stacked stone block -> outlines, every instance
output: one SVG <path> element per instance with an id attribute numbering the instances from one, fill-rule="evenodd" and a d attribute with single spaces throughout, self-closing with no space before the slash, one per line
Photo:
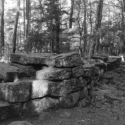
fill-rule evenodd
<path id="1" fill-rule="evenodd" d="M 7 110 L 3 111 L 2 109 L 3 114 L 0 114 L 0 120 L 11 118 L 13 117 L 8 115 L 10 111 L 15 113 L 18 117 L 30 116 L 34 116 L 38 115 L 44 111 L 44 110 L 56 108 L 71 108 L 75 106 L 76 106 L 79 101 L 87 96 L 88 96 L 88 88 L 87 90 L 88 84 L 87 80 L 91 73 L 91 68 L 87 66 L 84 65 L 78 53 L 69 53 L 65 54 L 62 54 L 58 55 L 52 54 L 34 54 L 36 55 L 30 54 L 11 54 L 11 63 L 9 64 L 4 64 L 2 63 L 0 64 L 1 68 L 0 79 L 1 77 L 0 90 L 0 98 L 1 102 L 0 109 L 4 107 Z"/>
<path id="2" fill-rule="evenodd" d="M 10 58 L 11 62 L 10 64 L 5 64 L 1 63 L 0 66 L 0 120 L 18 117 L 36 116 L 40 114 L 44 111 L 49 109 L 60 108 L 71 108 L 75 106 L 82 100 L 84 100 L 90 96 L 93 88 L 93 81 L 97 72 L 95 72 L 95 65 L 91 64 L 84 64 L 79 54 L 77 53 L 68 53 L 64 54 L 58 54 L 60 55 L 52 54 L 11 54 Z"/>

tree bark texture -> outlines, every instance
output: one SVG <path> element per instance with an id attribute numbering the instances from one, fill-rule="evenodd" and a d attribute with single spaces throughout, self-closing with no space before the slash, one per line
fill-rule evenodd
<path id="1" fill-rule="evenodd" d="M 12 47 L 13 50 L 12 50 L 14 54 L 16 51 L 16 39 L 17 29 L 19 17 L 20 5 L 20 0 L 18 0 L 17 3 L 17 9 L 15 21 L 14 28 L 13 37 L 12 41 L 13 45 L 13 49 Z"/>
<path id="2" fill-rule="evenodd" d="M 1 13 L 1 47 L 3 51 L 4 48 L 4 2 L 6 1 L 2 0 L 0 1 L 2 2 L 1 5 L 2 6 Z"/>
<path id="3" fill-rule="evenodd" d="M 95 31 L 97 36 L 96 37 L 95 51 L 97 53 L 99 51 L 99 47 L 100 41 L 99 42 L 100 37 L 99 39 L 99 33 L 98 33 L 100 28 L 101 28 L 102 12 L 103 10 L 103 1 L 105 0 L 99 0 L 99 2 L 97 8 L 97 15 L 96 20 Z"/>
<path id="4" fill-rule="evenodd" d="M 87 19 L 87 9 L 86 5 L 87 1 L 85 0 L 83 0 L 84 4 L 84 54 L 86 54 L 87 48 L 87 27 L 86 23 Z"/>
<path id="5" fill-rule="evenodd" d="M 27 21 L 26 32 L 26 38 L 27 38 L 29 33 L 30 27 L 30 0 L 26 0 L 26 17 Z"/>
<path id="6" fill-rule="evenodd" d="M 74 0 L 71 0 L 71 7 L 70 11 L 69 24 L 69 28 L 72 28 L 73 17 L 74 7 Z"/>

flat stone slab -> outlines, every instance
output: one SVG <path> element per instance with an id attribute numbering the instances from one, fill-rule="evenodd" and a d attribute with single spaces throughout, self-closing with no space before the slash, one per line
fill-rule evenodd
<path id="1" fill-rule="evenodd" d="M 10 64 L 0 63 L 0 80 L 1 84 L 3 82 L 13 82 L 17 79 L 22 79 L 27 77 L 32 76 L 34 75 L 35 77 L 35 72 L 36 72 L 33 68 L 26 66 L 28 67 L 24 66 L 20 66 L 22 67 L 16 65 L 16 66 Z"/>
<path id="2" fill-rule="evenodd" d="M 59 100 L 58 99 L 48 98 L 50 97 L 46 97 L 41 99 L 36 99 L 28 102 L 24 104 L 23 109 L 23 116 L 25 117 L 32 116 L 36 116 L 42 113 L 43 113 L 43 111 L 53 108 L 57 108 L 59 103 Z"/>
<path id="3" fill-rule="evenodd" d="M 54 60 L 53 66 L 54 65 L 57 67 L 73 67 L 77 66 L 84 63 L 83 62 L 81 59 L 80 55 L 79 54 L 74 52 L 75 53 L 69 53 L 61 54 L 57 56 L 56 56 L 51 60 L 55 59 Z"/>
<path id="4" fill-rule="evenodd" d="M 30 123 L 31 122 L 25 121 L 15 121 L 9 124 L 10 125 L 34 125 Z"/>
<path id="5" fill-rule="evenodd" d="M 29 64 L 46 64 L 48 60 L 49 60 L 51 56 L 55 56 L 54 55 L 50 53 L 51 54 L 38 54 L 40 53 L 35 54 L 31 54 L 17 53 L 12 53 L 10 56 L 10 61 L 15 63 L 19 63 L 24 65 Z"/>
<path id="6" fill-rule="evenodd" d="M 36 72 L 35 68 L 32 66 L 31 66 L 25 65 L 27 66 L 23 65 L 14 63 L 9 63 L 10 66 L 13 66 L 18 68 L 18 72 L 21 72 L 26 74 L 24 75 L 28 77 L 35 76 Z"/>
<path id="7" fill-rule="evenodd" d="M 0 100 L 4 100 L 8 102 L 14 102 L 12 103 L 21 102 L 25 102 L 30 98 L 30 94 L 31 86 L 32 81 L 25 80 L 25 81 L 12 82 L 8 83 L 4 83 L 0 84 Z"/>
<path id="8" fill-rule="evenodd" d="M 18 68 L 13 66 L 7 65 L 9 64 L 1 63 L 0 64 L 0 79 L 1 83 L 4 79 L 4 81 L 12 81 L 13 82 L 15 78 L 16 73 L 17 75 L 18 69 Z"/>
<path id="9" fill-rule="evenodd" d="M 81 59 L 79 54 L 77 53 L 68 53 L 56 55 L 50 53 L 46 54 L 42 53 L 43 54 L 11 54 L 10 57 L 11 62 L 12 62 L 18 63 L 26 65 L 27 64 L 37 64 L 46 65 L 60 67 L 72 67 L 77 66 L 82 63 L 83 63 Z"/>
<path id="10" fill-rule="evenodd" d="M 0 120 L 7 120 L 17 118 L 21 118 L 22 116 L 22 108 L 21 104 L 12 104 L 2 101 L 0 101 Z"/>
<path id="11" fill-rule="evenodd" d="M 109 56 L 108 58 L 116 59 L 117 61 L 121 61 L 121 57 L 119 56 Z"/>
<path id="12" fill-rule="evenodd" d="M 45 96 L 48 95 L 57 97 L 62 96 L 63 96 L 74 91 L 78 91 L 79 90 L 85 86 L 87 85 L 87 83 L 85 79 L 81 77 L 82 78 L 77 79 L 73 78 L 74 79 L 65 80 L 61 82 L 57 82 L 44 80 L 35 80 L 32 82 L 31 97 L 32 99 L 36 98 L 40 98 Z"/>
<path id="13" fill-rule="evenodd" d="M 95 68 L 95 65 L 91 64 L 84 64 L 86 65 L 81 65 L 77 67 L 73 68 L 72 69 L 72 76 L 75 77 L 86 76 L 90 77 L 92 74 L 93 68 Z"/>
<path id="14" fill-rule="evenodd" d="M 92 59 L 99 59 L 104 61 L 104 62 L 108 60 L 108 56 L 100 55 L 94 55 L 93 54 Z"/>
<path id="15" fill-rule="evenodd" d="M 47 67 L 43 68 L 43 69 L 36 72 L 36 79 L 41 80 L 62 80 L 70 78 L 71 74 L 71 69 L 69 68 L 56 68 L 50 67 Z"/>

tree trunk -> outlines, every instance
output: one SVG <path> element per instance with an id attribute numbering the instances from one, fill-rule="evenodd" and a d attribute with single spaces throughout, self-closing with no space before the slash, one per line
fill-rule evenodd
<path id="1" fill-rule="evenodd" d="M 90 35 L 91 33 L 92 35 L 93 27 L 92 23 L 93 25 L 92 20 L 92 3 L 90 1 L 90 21 L 91 31 Z"/>
<path id="2" fill-rule="evenodd" d="M 85 0 L 83 0 L 84 4 L 84 54 L 86 54 L 87 44 L 87 27 L 86 22 L 87 10 L 86 5 L 87 1 Z"/>
<path id="3" fill-rule="evenodd" d="M 26 17 L 27 21 L 26 34 L 26 38 L 27 38 L 29 33 L 30 27 L 30 0 L 26 0 Z"/>
<path id="4" fill-rule="evenodd" d="M 55 30 L 56 36 L 56 53 L 58 53 L 59 55 L 60 51 L 60 13 L 59 2 L 60 1 L 56 0 L 55 6 L 56 6 L 56 10 L 57 12 L 55 18 L 55 24 L 56 30 L 55 28 L 56 32 Z M 56 4 L 57 4 L 58 5 L 56 5 Z"/>
<path id="5" fill-rule="evenodd" d="M 99 30 L 101 27 L 102 14 L 103 6 L 103 1 L 105 0 L 99 0 L 99 3 L 97 9 L 97 15 L 96 20 L 95 31 L 97 36 L 96 37 L 95 50 L 96 54 L 99 50 L 99 46 L 100 42 L 99 33 L 98 35 Z"/>
<path id="6" fill-rule="evenodd" d="M 74 6 L 74 0 L 71 0 L 71 7 L 70 11 L 69 24 L 69 28 L 72 28 L 73 17 L 72 19 L 73 16 Z"/>
<path id="7" fill-rule="evenodd" d="M 54 38 L 54 34 L 55 36 L 54 31 L 54 26 L 53 22 L 54 18 L 53 20 L 54 8 L 54 1 L 51 1 L 51 6 L 52 8 L 49 13 L 51 14 L 50 17 L 51 17 L 50 21 L 50 25 L 51 35 L 51 53 L 55 53 L 55 47 L 54 44 L 55 46 Z"/>
<path id="8" fill-rule="evenodd" d="M 3 48 L 4 50 L 4 0 L 1 0 L 2 4 L 1 2 L 2 7 L 1 12 L 1 50 L 4 51 Z M 2 53 L 3 53 L 3 52 L 2 51 Z"/>
<path id="9" fill-rule="evenodd" d="M 89 41 L 88 46 L 88 55 L 90 58 L 90 52 L 92 48 L 89 46 L 92 44 L 91 41 L 92 43 L 91 39 L 93 38 L 91 38 L 93 30 L 93 26 L 92 17 L 92 3 L 90 1 L 90 14 L 89 21 L 91 29 L 90 32 L 89 39 L 88 43 Z"/>
<path id="10" fill-rule="evenodd" d="M 17 29 L 19 16 L 20 6 L 20 0 L 18 0 L 17 3 L 17 9 L 15 21 L 14 28 L 13 37 L 12 41 L 13 45 L 13 49 L 12 47 L 13 50 L 12 50 L 14 54 L 16 50 L 16 41 Z"/>
<path id="11" fill-rule="evenodd" d="M 56 53 L 58 53 L 59 55 L 60 51 L 60 45 L 58 44 L 60 44 L 59 40 L 61 39 L 59 39 L 60 33 L 60 21 L 59 17 L 57 17 L 56 22 Z"/>
<path id="12" fill-rule="evenodd" d="M 124 53 L 125 52 L 124 47 L 125 49 L 125 20 L 124 22 L 125 18 L 125 14 L 124 16 L 125 10 L 125 0 L 124 0 L 121 2 L 122 6 L 121 4 L 122 8 L 122 39 L 121 43 L 122 41 L 121 46 L 122 44 L 121 49 L 121 53 Z"/>
<path id="13" fill-rule="evenodd" d="M 23 10 L 24 22 L 24 27 L 23 25 L 24 31 L 24 40 L 26 37 L 26 29 L 25 25 L 26 27 L 25 16 L 25 0 L 23 0 Z"/>

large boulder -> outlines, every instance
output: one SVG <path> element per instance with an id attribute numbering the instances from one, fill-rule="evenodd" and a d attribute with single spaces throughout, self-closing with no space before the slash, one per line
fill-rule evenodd
<path id="1" fill-rule="evenodd" d="M 76 92 L 80 90 L 86 86 L 87 84 L 86 80 L 84 78 L 80 77 L 79 79 L 71 78 L 73 79 L 65 80 L 63 81 L 62 86 L 60 91 L 60 95 L 63 96 L 64 96 L 73 92 Z"/>
<path id="2" fill-rule="evenodd" d="M 12 103 L 21 102 L 25 102 L 30 98 L 31 82 L 33 81 L 26 80 L 25 81 L 21 81 L 15 82 L 4 83 L 0 84 L 0 100 L 4 100 L 8 102 L 14 102 Z"/>
<path id="3" fill-rule="evenodd" d="M 71 74 L 71 69 L 69 68 L 58 68 L 48 67 L 44 67 L 43 69 L 36 72 L 36 79 L 41 80 L 62 80 L 70 78 Z"/>
<path id="4" fill-rule="evenodd" d="M 23 65 L 15 63 L 9 63 L 10 67 L 11 66 L 17 67 L 19 72 L 25 73 L 25 77 L 26 75 L 28 77 L 29 75 L 29 77 L 34 76 L 35 76 L 36 72 L 35 68 L 33 66 Z"/>
<path id="5" fill-rule="evenodd" d="M 75 53 L 67 53 L 61 54 L 52 58 L 53 62 L 52 66 L 53 65 L 55 65 L 57 67 L 73 67 L 78 66 L 84 62 L 82 61 L 80 55 L 79 54 L 74 52 Z"/>
<path id="6" fill-rule="evenodd" d="M 47 60 L 49 60 L 51 56 L 54 56 L 54 54 L 48 53 L 49 54 L 43 53 L 44 54 L 36 53 L 38 54 L 34 53 L 36 54 L 30 53 L 32 54 L 18 53 L 12 53 L 10 56 L 10 61 L 15 63 L 24 64 L 22 65 L 29 64 L 47 64 Z"/>
<path id="7" fill-rule="evenodd" d="M 72 73 L 73 77 L 79 77 L 84 75 L 84 70 L 83 65 L 79 65 L 81 66 L 74 67 L 72 70 Z"/>
<path id="8" fill-rule="evenodd" d="M 79 99 L 80 95 L 80 93 L 78 92 L 74 92 L 76 93 L 72 93 L 68 95 L 63 96 L 59 98 L 60 107 L 63 108 L 70 108 L 74 107 L 77 103 Z"/>
<path id="9" fill-rule="evenodd" d="M 81 100 L 88 96 L 88 87 L 87 86 L 85 87 L 79 91 L 79 100 Z"/>
<path id="10" fill-rule="evenodd" d="M 17 74 L 19 76 L 18 72 L 18 68 L 13 66 L 7 65 L 9 64 L 1 63 L 0 64 L 0 82 L 4 81 L 8 81 L 13 82 Z M 23 74 L 22 73 L 22 75 L 23 75 Z"/>
<path id="11" fill-rule="evenodd" d="M 36 98 L 40 98 L 45 96 L 48 95 L 54 96 L 57 97 L 65 95 L 75 91 L 77 91 L 86 86 L 86 84 L 87 84 L 85 79 L 81 77 L 78 79 L 72 78 L 72 79 L 61 81 L 63 82 L 57 82 L 45 80 L 35 80 L 32 82 L 31 97 L 32 99 Z"/>
<path id="12" fill-rule="evenodd" d="M 2 101 L 0 101 L 0 120 L 6 120 L 16 118 L 21 118 L 22 116 L 22 105 L 20 104 L 12 104 Z"/>
<path id="13" fill-rule="evenodd" d="M 28 101 L 28 102 L 24 104 L 23 109 L 23 113 L 24 117 L 29 116 L 36 116 L 43 113 L 43 111 L 54 108 L 58 108 L 59 100 L 57 99 L 46 97 L 45 98 L 32 100 L 33 101 Z"/>
<path id="14" fill-rule="evenodd" d="M 46 65 L 60 67 L 72 67 L 80 65 L 82 63 L 83 63 L 81 59 L 79 54 L 77 53 L 68 53 L 56 55 L 50 53 L 46 54 L 42 53 L 43 54 L 11 54 L 10 56 L 10 60 L 13 62 L 23 64 L 37 64 Z"/>
<path id="15" fill-rule="evenodd" d="M 27 66 L 19 66 L 18 64 L 16 65 L 1 63 L 0 64 L 0 82 L 13 82 L 17 79 L 21 79 L 32 76 L 35 76 L 35 72 L 37 72 L 32 68 L 34 67 L 29 66 L 31 67 Z"/>
<path id="16" fill-rule="evenodd" d="M 109 56 L 109 57 L 106 63 L 107 63 L 107 69 L 110 70 L 111 70 L 120 66 L 121 62 L 121 57 L 117 56 Z"/>

